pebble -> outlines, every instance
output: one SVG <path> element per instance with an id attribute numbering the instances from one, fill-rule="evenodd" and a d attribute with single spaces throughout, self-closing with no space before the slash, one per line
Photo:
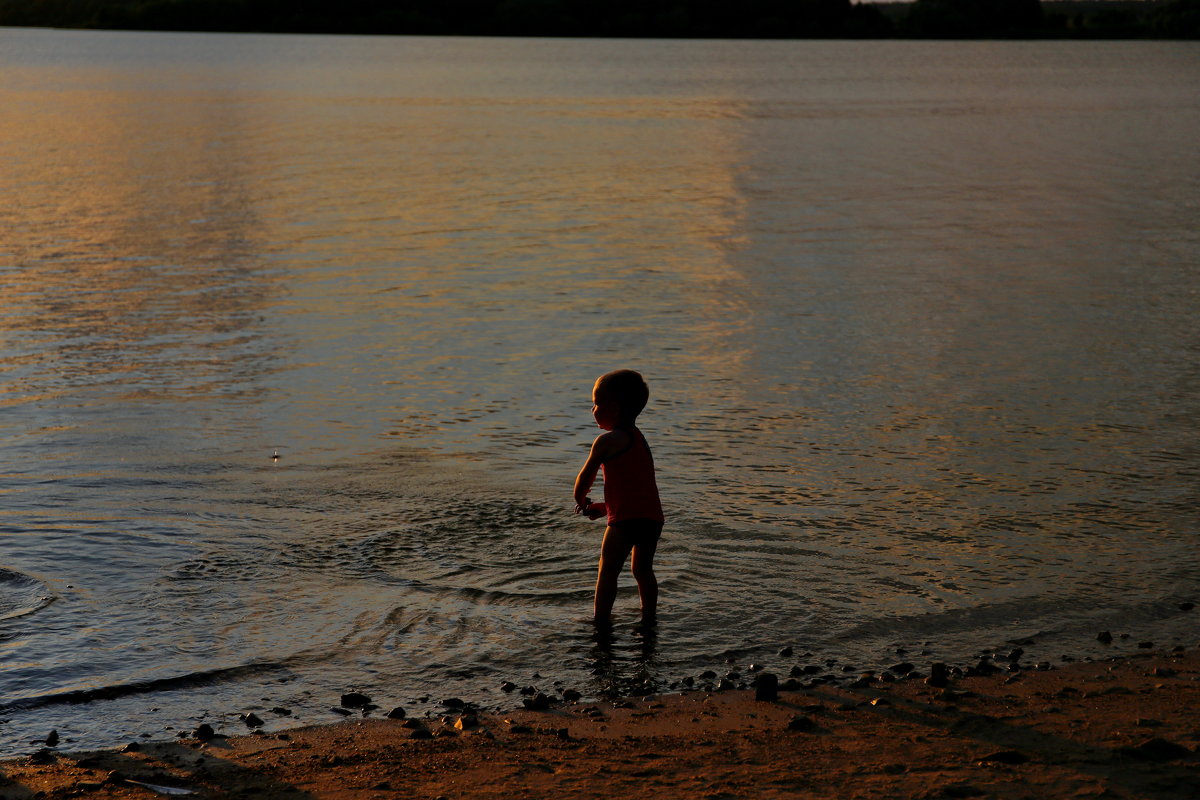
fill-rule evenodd
<path id="1" fill-rule="evenodd" d="M 288 708 L 282 707 L 275 707 L 271 709 L 271 713 L 281 716 L 292 716 L 292 710 Z"/>
<path id="2" fill-rule="evenodd" d="M 1190 602 L 1184 602 L 1179 604 L 1178 608 L 1182 611 L 1192 611 L 1195 607 L 1194 603 Z"/>
<path id="3" fill-rule="evenodd" d="M 889 671 L 898 675 L 903 675 L 912 671 L 916 666 L 910 662 L 904 661 L 906 662 L 901 662 L 889 667 Z"/>
<path id="4" fill-rule="evenodd" d="M 814 731 L 818 725 L 809 717 L 800 715 L 794 715 L 789 721 L 786 727 L 788 731 L 809 732 Z"/>
<path id="5" fill-rule="evenodd" d="M 1143 641 L 1138 643 L 1138 648 L 1143 649 L 1151 649 L 1154 647 L 1154 643 L 1151 641 Z"/>
<path id="6" fill-rule="evenodd" d="M 550 699 L 544 694 L 539 692 L 531 698 L 527 698 L 523 700 L 523 704 L 526 709 L 540 711 L 549 709 L 550 705 Z"/>
<path id="7" fill-rule="evenodd" d="M 793 648 L 789 646 L 785 646 L 778 651 L 778 655 L 781 657 L 789 657 L 793 655 Z"/>
<path id="8" fill-rule="evenodd" d="M 510 681 L 504 681 L 500 687 L 502 692 L 510 693 L 514 691 L 518 688 L 516 684 Z"/>
<path id="9" fill-rule="evenodd" d="M 345 708 L 339 707 L 331 707 L 330 711 L 336 714 L 343 716 L 350 716 L 352 712 Z"/>
<path id="10" fill-rule="evenodd" d="M 364 694 L 356 692 L 341 694 L 341 700 L 340 705 L 345 708 L 364 708 L 371 703 L 371 698 Z"/>
<path id="11" fill-rule="evenodd" d="M 216 737 L 216 731 L 207 723 L 203 723 L 194 730 L 194 738 L 195 738 L 201 741 L 210 741 Z"/>
<path id="12" fill-rule="evenodd" d="M 264 724 L 263 720 L 255 714 L 251 712 L 241 716 L 243 723 L 250 728 L 261 728 Z"/>
<path id="13" fill-rule="evenodd" d="M 464 701 L 456 697 L 452 697 L 441 700 L 441 705 L 450 708 L 461 708 L 465 705 Z"/>
<path id="14" fill-rule="evenodd" d="M 49 747 L 56 747 L 60 740 L 58 732 L 56 730 L 52 730 L 47 736 L 44 743 Z"/>
<path id="15" fill-rule="evenodd" d="M 1100 642 L 1104 644 L 1109 644 L 1113 641 L 1113 637 L 1110 631 L 1103 631 L 1098 633 L 1096 639 Z"/>
<path id="16" fill-rule="evenodd" d="M 398 706 L 390 711 L 386 716 L 388 719 L 403 719 L 406 717 L 406 713 L 403 707 Z"/>
<path id="17" fill-rule="evenodd" d="M 429 739 L 433 739 L 433 734 L 428 730 L 423 727 L 420 727 L 412 730 L 408 737 L 411 739 L 418 740 Z"/>
<path id="18" fill-rule="evenodd" d="M 771 702 L 778 700 L 778 680 L 777 676 L 771 673 L 762 672 L 756 678 L 754 683 L 756 692 L 755 697 L 756 701 Z"/>
<path id="19" fill-rule="evenodd" d="M 563 699 L 567 702 L 578 702 L 582 696 L 580 692 L 572 689 L 568 689 L 563 692 Z"/>

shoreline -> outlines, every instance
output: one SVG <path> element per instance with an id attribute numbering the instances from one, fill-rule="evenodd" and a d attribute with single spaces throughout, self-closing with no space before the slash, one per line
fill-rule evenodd
<path id="1" fill-rule="evenodd" d="M 707 799 L 792 797 L 837 798 L 1177 798 L 1200 797 L 1200 648 L 1172 651 L 1147 651 L 1106 659 L 1038 667 L 969 668 L 932 686 L 927 663 L 891 680 L 861 675 L 846 683 L 781 682 L 777 699 L 756 700 L 754 689 L 695 690 L 642 698 L 544 703 L 531 694 L 527 708 L 506 713 L 474 713 L 470 705 L 449 707 L 445 715 L 420 719 L 359 719 L 276 732 L 146 743 L 117 750 L 67 754 L 45 749 L 32 756 L 0 762 L 0 798 L 125 798 L 163 796 L 303 798 L 449 798 L 694 796 Z"/>

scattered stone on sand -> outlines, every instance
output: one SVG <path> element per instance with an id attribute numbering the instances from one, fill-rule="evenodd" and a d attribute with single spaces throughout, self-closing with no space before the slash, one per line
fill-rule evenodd
<path id="1" fill-rule="evenodd" d="M 1195 607 L 1194 603 L 1190 602 L 1184 602 L 1179 604 L 1178 608 L 1182 611 L 1192 611 Z"/>
<path id="2" fill-rule="evenodd" d="M 1138 648 L 1143 649 L 1152 649 L 1154 646 L 1154 642 L 1150 641 L 1143 641 L 1138 643 Z"/>
<path id="3" fill-rule="evenodd" d="M 550 698 L 541 692 L 537 692 L 532 698 L 526 698 L 523 702 L 524 707 L 529 710 L 543 711 L 550 709 Z"/>
<path id="4" fill-rule="evenodd" d="M 138 752 L 142 749 L 140 744 L 137 742 L 130 742 L 121 748 L 120 752 L 125 753 Z"/>
<path id="5" fill-rule="evenodd" d="M 1018 765 L 1026 763 L 1031 759 L 1021 752 L 1010 750 L 993 752 L 976 760 L 981 763 L 996 763 L 1010 765 Z"/>
<path id="6" fill-rule="evenodd" d="M 1111 644 L 1113 640 L 1113 636 L 1108 630 L 1098 633 L 1096 639 L 1103 644 Z"/>
<path id="7" fill-rule="evenodd" d="M 563 692 L 563 699 L 567 702 L 578 702 L 582 697 L 581 693 L 572 689 L 568 689 Z"/>
<path id="8" fill-rule="evenodd" d="M 765 702 L 774 702 L 778 700 L 778 679 L 776 675 L 771 673 L 762 672 L 755 678 L 755 700 Z"/>
<path id="9" fill-rule="evenodd" d="M 57 730 L 51 730 L 45 740 L 45 744 L 49 747 L 56 747 L 60 740 Z"/>
<path id="10" fill-rule="evenodd" d="M 403 719 L 406 717 L 406 713 L 403 707 L 398 706 L 389 711 L 386 717 L 389 719 Z"/>
<path id="11" fill-rule="evenodd" d="M 264 725 L 264 721 L 252 712 L 240 716 L 240 718 L 245 725 L 250 728 L 259 728 Z"/>
<path id="12" fill-rule="evenodd" d="M 948 685 L 949 675 L 949 671 L 945 663 L 939 662 L 935 662 L 930 664 L 930 674 L 925 680 L 926 685 L 936 688 L 943 688 Z"/>
<path id="13" fill-rule="evenodd" d="M 779 657 L 791 657 L 793 654 L 793 648 L 790 646 L 783 646 L 778 652 Z"/>
<path id="14" fill-rule="evenodd" d="M 423 727 L 419 727 L 412 730 L 409 736 L 410 739 L 417 740 L 425 740 L 433 738 L 433 734 L 427 729 Z"/>
<path id="15" fill-rule="evenodd" d="M 279 716 L 292 716 L 292 710 L 288 708 L 282 707 L 274 707 L 270 709 L 271 713 L 275 714 Z"/>
<path id="16" fill-rule="evenodd" d="M 705 670 L 704 672 L 700 673 L 699 678 L 702 680 L 711 680 L 717 678 L 717 673 L 712 670 Z"/>
<path id="17" fill-rule="evenodd" d="M 416 729 L 423 728 L 424 724 L 418 720 L 409 718 L 405 720 L 401 725 L 401 727 L 409 729 Z"/>
<path id="18" fill-rule="evenodd" d="M 889 667 L 889 671 L 897 675 L 905 675 L 911 672 L 915 669 L 915 665 L 913 663 L 905 661 L 906 662 L 901 662 Z"/>
<path id="19" fill-rule="evenodd" d="M 356 692 L 350 692 L 341 695 L 341 699 L 340 705 L 345 708 L 364 708 L 373 702 L 370 697 L 362 693 Z"/>
<path id="20" fill-rule="evenodd" d="M 479 727 L 479 721 L 476 716 L 469 714 L 464 714 L 457 719 L 454 724 L 455 729 L 462 731 L 473 729 Z"/>
<path id="21" fill-rule="evenodd" d="M 218 736 L 215 731 L 209 723 L 201 723 L 195 730 L 193 735 L 196 739 L 204 742 L 212 740 Z"/>
<path id="22" fill-rule="evenodd" d="M 510 693 L 514 691 L 518 688 L 516 684 L 510 681 L 501 682 L 500 690 L 506 693 Z"/>
<path id="23" fill-rule="evenodd" d="M 441 700 L 441 705 L 450 708 L 462 708 L 465 706 L 465 702 L 461 699 L 456 697 L 452 697 Z"/>
<path id="24" fill-rule="evenodd" d="M 1117 756 L 1131 757 L 1137 759 L 1159 762 L 1190 758 L 1196 755 L 1193 751 L 1182 745 L 1156 736 L 1136 746 L 1119 748 L 1116 752 Z"/>
<path id="25" fill-rule="evenodd" d="M 787 730 L 799 732 L 811 732 L 817 729 L 817 724 L 809 717 L 801 715 L 794 715 L 789 721 L 787 725 Z"/>
<path id="26" fill-rule="evenodd" d="M 346 708 L 340 707 L 331 707 L 330 711 L 336 714 L 343 716 L 350 716 L 352 712 Z"/>

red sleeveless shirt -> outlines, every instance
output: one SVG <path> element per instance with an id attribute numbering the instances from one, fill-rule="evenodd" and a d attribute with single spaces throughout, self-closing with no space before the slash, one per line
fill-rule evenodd
<path id="1" fill-rule="evenodd" d="M 663 522 L 664 517 L 656 484 L 653 460 L 649 447 L 644 437 L 637 428 L 623 429 L 631 438 L 630 446 L 602 463 L 604 494 L 608 525 L 637 518 Z"/>

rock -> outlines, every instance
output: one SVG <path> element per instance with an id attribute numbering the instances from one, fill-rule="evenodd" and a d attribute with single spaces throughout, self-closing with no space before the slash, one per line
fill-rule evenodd
<path id="1" fill-rule="evenodd" d="M 939 688 L 943 688 L 948 684 L 949 674 L 946 664 L 939 662 L 933 662 L 930 667 L 930 674 L 925 680 L 926 684 L 932 687 Z"/>
<path id="2" fill-rule="evenodd" d="M 292 710 L 288 708 L 282 707 L 275 707 L 271 709 L 271 713 L 281 716 L 292 716 Z"/>
<path id="3" fill-rule="evenodd" d="M 785 646 L 778 651 L 778 655 L 781 657 L 791 657 L 793 654 L 793 648 L 790 646 Z"/>
<path id="4" fill-rule="evenodd" d="M 1018 647 L 1010 651 L 1007 657 L 1010 662 L 1017 662 L 1025 653 L 1024 649 Z"/>
<path id="5" fill-rule="evenodd" d="M 409 729 L 416 729 L 423 728 L 424 724 L 418 720 L 409 718 L 411 719 L 405 719 L 401 726 L 401 727 Z"/>
<path id="6" fill-rule="evenodd" d="M 784 691 L 794 692 L 802 689 L 803 687 L 802 683 L 795 678 L 789 678 L 781 684 L 780 689 Z"/>
<path id="7" fill-rule="evenodd" d="M 345 708 L 363 708 L 371 704 L 371 698 L 364 694 L 356 692 L 341 694 L 340 705 Z"/>
<path id="8" fill-rule="evenodd" d="M 193 736 L 200 741 L 210 741 L 218 736 L 215 731 L 208 723 L 201 723 L 195 730 Z"/>
<path id="9" fill-rule="evenodd" d="M 331 707 L 330 711 L 336 714 L 343 716 L 350 716 L 352 712 L 346 708 L 338 707 Z"/>
<path id="10" fill-rule="evenodd" d="M 572 689 L 568 689 L 563 692 L 563 699 L 567 702 L 578 702 L 582 696 L 580 692 Z"/>
<path id="11" fill-rule="evenodd" d="M 1112 632 L 1106 631 L 1102 631 L 1098 633 L 1096 639 L 1103 644 L 1111 644 L 1113 640 Z"/>
<path id="12" fill-rule="evenodd" d="M 138 752 L 142 749 L 138 742 L 131 742 L 121 748 L 120 752 L 125 753 L 134 752 Z"/>
<path id="13" fill-rule="evenodd" d="M 403 719 L 406 717 L 406 713 L 403 707 L 398 706 L 390 711 L 385 717 L 389 719 Z"/>
<path id="14" fill-rule="evenodd" d="M 55 764 L 57 757 L 53 752 L 47 748 L 43 748 L 29 756 L 29 763 L 36 765 L 44 765 Z"/>
<path id="15" fill-rule="evenodd" d="M 749 671 L 753 673 L 761 671 L 765 667 L 763 665 L 755 663 L 751 663 L 748 668 Z"/>
<path id="16" fill-rule="evenodd" d="M 510 693 L 514 691 L 518 688 L 516 684 L 510 681 L 505 681 L 500 685 L 501 691 L 506 693 Z"/>
<path id="17" fill-rule="evenodd" d="M 789 721 L 786 727 L 787 731 L 806 732 L 811 732 L 817 729 L 817 725 L 810 717 L 799 715 L 794 715 Z"/>
<path id="18" fill-rule="evenodd" d="M 263 720 L 255 714 L 251 712 L 241 716 L 241 719 L 246 726 L 250 728 L 261 728 L 264 724 Z"/>
<path id="19" fill-rule="evenodd" d="M 721 679 L 716 688 L 717 691 L 726 691 L 735 689 L 736 685 L 733 681 L 726 678 Z"/>
<path id="20" fill-rule="evenodd" d="M 889 667 L 889 671 L 897 675 L 904 675 L 915 669 L 915 665 L 910 662 L 901 662 Z"/>
<path id="21" fill-rule="evenodd" d="M 755 679 L 754 684 L 756 693 L 755 696 L 756 701 L 771 702 L 778 700 L 778 680 L 777 676 L 771 673 L 761 672 Z"/>
<path id="22" fill-rule="evenodd" d="M 1138 648 L 1143 649 L 1152 649 L 1154 646 L 1154 642 L 1150 641 L 1143 641 L 1138 643 Z"/>
<path id="23" fill-rule="evenodd" d="M 530 710 L 543 711 L 549 709 L 550 705 L 549 697 L 544 694 L 539 692 L 531 698 L 526 698 L 523 702 L 524 707 Z"/>
<path id="24" fill-rule="evenodd" d="M 533 729 L 529 726 L 521 724 L 514 724 L 510 726 L 510 731 L 515 734 L 529 735 L 533 733 Z"/>
<path id="25" fill-rule="evenodd" d="M 47 736 L 44 743 L 49 747 L 56 747 L 60 740 L 57 730 L 52 730 Z"/>
<path id="26" fill-rule="evenodd" d="M 813 675 L 818 673 L 821 671 L 821 667 L 818 665 L 808 665 L 803 668 L 805 674 Z"/>
<path id="27" fill-rule="evenodd" d="M 461 731 L 469 730 L 478 727 L 479 723 L 478 718 L 473 715 L 466 714 L 459 717 L 454 724 L 454 728 Z"/>
<path id="28" fill-rule="evenodd" d="M 1194 603 L 1190 602 L 1183 602 L 1178 605 L 1178 608 L 1182 611 L 1192 611 L 1195 607 Z"/>
<path id="29" fill-rule="evenodd" d="M 737 681 L 741 679 L 741 674 L 736 671 L 730 671 L 725 675 L 725 679 L 732 681 Z"/>
<path id="30" fill-rule="evenodd" d="M 520 694 L 526 696 L 532 696 L 537 694 L 538 690 L 533 686 L 527 686 L 520 689 Z"/>
<path id="31" fill-rule="evenodd" d="M 1151 761 L 1168 761 L 1189 758 L 1195 754 L 1189 748 L 1174 742 L 1161 738 L 1155 737 L 1144 742 L 1138 746 L 1121 748 L 1118 752 Z"/>
<path id="32" fill-rule="evenodd" d="M 789 672 L 789 676 L 794 678 L 803 676 L 805 673 L 803 667 L 799 665 L 795 665 L 790 668 Z"/>
<path id="33" fill-rule="evenodd" d="M 1031 759 L 1021 752 L 1011 751 L 1001 751 L 995 752 L 977 759 L 979 763 L 998 763 L 1012 765 L 1017 765 L 1026 763 Z"/>
<path id="34" fill-rule="evenodd" d="M 462 708 L 465 706 L 465 702 L 459 698 L 455 697 L 451 697 L 442 700 L 440 704 L 448 708 Z"/>
<path id="35" fill-rule="evenodd" d="M 425 740 L 433 738 L 433 734 L 427 729 L 423 727 L 413 729 L 409 735 L 409 738 L 415 740 Z"/>
<path id="36" fill-rule="evenodd" d="M 699 675 L 699 678 L 703 680 L 711 680 L 717 678 L 717 673 L 712 670 L 706 670 Z"/>
<path id="37" fill-rule="evenodd" d="M 681 680 L 681 684 L 685 687 L 689 688 L 695 686 L 695 679 L 691 676 L 686 676 Z"/>

